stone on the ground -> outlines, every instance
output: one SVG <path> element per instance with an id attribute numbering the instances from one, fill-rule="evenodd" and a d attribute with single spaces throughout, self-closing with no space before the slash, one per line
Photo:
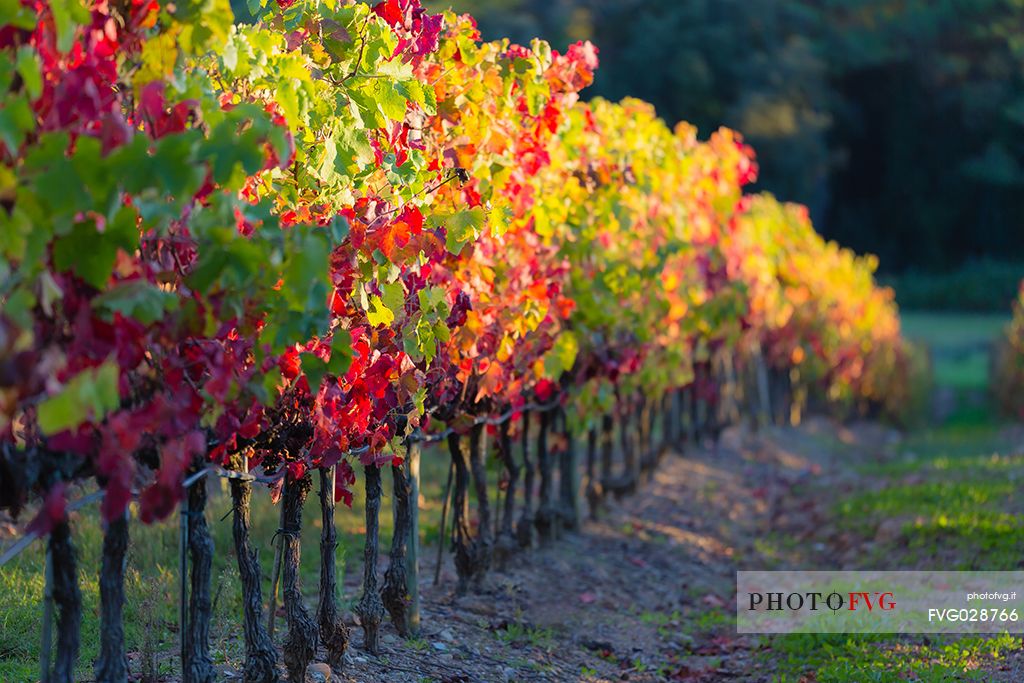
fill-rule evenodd
<path id="1" fill-rule="evenodd" d="M 324 663 L 314 663 L 307 668 L 306 673 L 306 683 L 331 683 L 332 679 L 332 673 L 330 667 Z"/>

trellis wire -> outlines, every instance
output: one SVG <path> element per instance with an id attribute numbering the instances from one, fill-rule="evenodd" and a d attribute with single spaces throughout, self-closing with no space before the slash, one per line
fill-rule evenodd
<path id="1" fill-rule="evenodd" d="M 267 476 L 254 475 L 250 473 L 231 471 L 215 465 L 209 465 L 189 476 L 183 482 L 183 488 L 187 490 L 195 483 L 207 475 L 212 474 L 225 479 L 236 479 L 266 484 L 273 484 L 283 479 L 287 472 L 285 468 L 273 475 Z M 470 425 L 488 425 L 497 426 L 506 422 L 519 412 L 541 410 L 550 410 L 560 403 L 560 399 L 544 404 L 528 404 L 508 411 L 500 416 L 492 418 L 477 418 Z M 19 555 L 41 535 L 35 531 L 27 531 L 0 556 L 0 567 Z M 427 435 L 417 432 L 409 436 L 407 441 L 411 443 L 431 444 L 442 441 L 455 432 L 455 428 L 449 428 L 440 433 Z M 103 498 L 104 490 L 97 490 L 67 505 L 66 512 L 74 512 Z M 346 451 L 343 457 L 350 457 L 364 454 L 370 450 L 368 445 Z M 137 492 L 133 492 L 133 498 L 137 496 Z"/>
<path id="2" fill-rule="evenodd" d="M 27 548 L 35 540 L 40 537 L 40 533 L 34 530 L 28 530 L 20 539 L 8 548 L 0 557 L 0 567 L 17 556 Z M 79 499 L 68 504 L 66 507 L 67 512 L 73 512 L 87 505 L 100 499 L 103 495 L 103 490 L 98 490 Z"/>
<path id="3" fill-rule="evenodd" d="M 209 476 L 268 484 L 275 484 L 287 475 L 287 467 L 271 476 L 254 475 L 248 472 L 230 471 L 216 465 L 207 465 L 184 479 L 182 485 L 185 492 L 179 507 L 180 526 L 179 539 L 179 624 L 181 665 L 184 676 L 188 658 L 188 646 L 186 635 L 188 628 L 188 538 L 190 530 L 189 489 Z M 40 658 L 41 682 L 48 680 L 52 644 L 53 597 L 52 552 L 47 547 Z M 512 419 L 515 415 L 528 411 L 547 411 L 559 406 L 562 396 L 545 404 L 531 403 L 511 409 L 497 417 L 476 417 L 470 426 L 490 425 L 498 426 Z M 29 530 L 0 556 L 0 567 L 18 556 L 42 535 L 37 530 Z M 457 432 L 450 427 L 439 433 L 426 435 L 418 431 L 407 437 L 406 444 L 437 444 Z M 67 504 L 66 512 L 73 512 L 101 499 L 106 492 L 100 489 Z M 276 590 L 273 590 L 268 621 L 269 632 L 273 634 Z M 346 452 L 343 457 L 357 456 L 369 452 L 369 446 L 362 446 Z M 413 542 L 418 548 L 418 514 L 413 517 Z M 414 500 L 418 509 L 418 472 L 415 472 Z M 280 558 L 275 558 L 275 575 L 280 568 Z M 418 589 L 412 595 L 414 602 L 418 602 Z M 418 605 L 413 606 L 418 622 Z M 137 498 L 138 492 L 132 491 L 132 497 Z"/>
<path id="4" fill-rule="evenodd" d="M 283 554 L 283 547 L 284 537 L 280 534 L 275 534 L 275 554 L 272 572 L 271 592 L 268 613 L 268 620 L 267 629 L 269 637 L 273 637 L 274 631 L 277 606 L 277 600 Z M 279 515 L 279 529 L 284 529 L 284 506 L 282 505 Z"/>

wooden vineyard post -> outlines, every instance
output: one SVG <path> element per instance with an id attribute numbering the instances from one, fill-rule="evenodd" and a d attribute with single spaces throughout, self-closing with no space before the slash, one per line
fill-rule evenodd
<path id="1" fill-rule="evenodd" d="M 188 581 L 187 577 L 188 561 L 189 509 L 189 498 L 187 491 L 179 506 L 180 527 L 179 538 L 179 619 L 180 661 L 183 681 L 187 680 L 188 660 Z"/>
<path id="2" fill-rule="evenodd" d="M 660 467 L 662 460 L 667 452 L 668 446 L 669 412 L 667 408 L 669 403 L 669 396 L 667 392 L 662 394 L 654 403 L 655 407 L 651 417 L 651 446 L 654 451 L 655 470 Z"/>
<path id="3" fill-rule="evenodd" d="M 499 426 L 498 447 L 507 475 L 507 488 L 504 501 L 504 512 L 501 516 L 500 528 L 496 534 L 495 549 L 495 557 L 498 567 L 502 568 L 505 562 L 517 546 L 514 524 L 515 500 L 520 470 L 513 453 L 509 422 L 505 421 Z"/>
<path id="4" fill-rule="evenodd" d="M 744 389 L 743 385 L 739 380 L 737 369 L 736 354 L 730 350 L 726 354 L 726 380 L 730 389 L 730 400 L 728 413 L 726 417 L 726 424 L 733 425 L 738 424 L 741 416 L 740 412 L 744 397 Z"/>
<path id="5" fill-rule="evenodd" d="M 714 431 L 723 423 L 725 406 L 729 397 L 729 388 L 725 378 L 723 350 L 720 349 L 712 355 L 709 376 L 716 383 L 718 390 L 718 399 L 716 405 L 711 406 L 712 410 L 709 411 L 709 421 Z"/>
<path id="6" fill-rule="evenodd" d="M 392 623 L 402 637 L 408 638 L 412 635 L 409 612 L 410 603 L 409 580 L 407 575 L 409 564 L 408 560 L 413 532 L 412 509 L 418 505 L 412 495 L 412 489 L 409 473 L 409 459 L 418 448 L 415 444 L 408 444 L 405 461 L 400 465 L 392 465 L 393 487 L 392 509 L 393 519 L 393 531 L 388 567 L 385 573 L 384 584 L 381 595 L 385 608 L 391 616 Z"/>
<path id="7" fill-rule="evenodd" d="M 598 432 L 596 426 L 590 426 L 587 431 L 586 479 L 586 497 L 588 505 L 588 512 L 591 519 L 596 519 L 598 510 L 603 494 L 603 486 L 597 475 L 597 462 Z"/>
<path id="8" fill-rule="evenodd" d="M 188 645 L 188 669 L 182 674 L 185 683 L 211 683 L 214 679 L 213 663 L 209 651 L 209 636 L 212 611 L 211 581 L 214 544 L 205 519 L 207 497 L 206 480 L 200 476 L 185 492 L 188 499 L 188 546 L 191 560 L 188 628 L 186 641 Z"/>
<path id="9" fill-rule="evenodd" d="M 614 437 L 614 417 L 609 413 L 602 415 L 600 438 L 600 476 L 601 490 L 598 496 L 599 501 L 603 503 L 613 479 Z"/>
<path id="10" fill-rule="evenodd" d="M 518 543 L 521 548 L 531 548 L 534 543 L 534 518 L 533 501 L 535 474 L 534 462 L 530 459 L 529 435 L 530 413 L 525 410 L 522 414 L 521 449 L 523 458 L 524 480 L 523 478 L 524 497 L 522 508 L 516 529 Z"/>
<path id="11" fill-rule="evenodd" d="M 52 570 L 52 595 L 57 617 L 56 651 L 52 671 L 46 681 L 53 683 L 71 683 L 74 679 L 74 671 L 79 652 L 82 609 L 81 593 L 78 584 L 78 566 L 77 553 L 72 542 L 70 525 L 66 518 L 55 525 L 49 537 L 48 544 Z"/>
<path id="12" fill-rule="evenodd" d="M 284 543 L 284 535 L 278 534 L 275 546 L 275 555 L 272 570 L 271 588 L 267 629 L 268 636 L 272 639 L 274 632 L 277 607 L 277 602 L 283 557 Z M 279 529 L 283 529 L 285 520 L 284 513 L 284 507 L 282 504 L 279 516 Z"/>
<path id="13" fill-rule="evenodd" d="M 683 387 L 677 391 L 676 410 L 676 429 L 675 427 L 676 441 L 681 453 L 685 452 L 687 444 L 688 430 L 688 402 L 689 388 Z"/>
<path id="14" fill-rule="evenodd" d="M 286 476 L 281 502 L 282 508 L 282 526 L 279 533 L 283 539 L 282 570 L 283 599 L 288 627 L 288 633 L 282 649 L 284 662 L 290 681 L 304 681 L 306 669 L 313 659 L 317 650 L 319 637 L 318 629 L 305 606 L 299 582 L 301 547 L 302 509 L 311 486 L 311 477 L 307 474 L 300 479 Z"/>
<path id="15" fill-rule="evenodd" d="M 684 449 L 680 442 L 680 438 L 682 431 L 682 412 L 681 407 L 682 397 L 681 390 L 677 388 L 669 394 L 669 402 L 667 407 L 668 421 L 668 434 L 669 444 L 675 452 L 682 454 Z"/>
<path id="16" fill-rule="evenodd" d="M 407 622 L 410 635 L 414 637 L 418 635 L 420 630 L 419 564 L 420 538 L 419 509 L 420 485 L 420 447 L 415 444 L 410 444 L 405 465 L 409 487 L 410 511 L 410 525 L 408 547 L 406 558 L 406 578 L 409 601 L 407 617 Z"/>
<path id="17" fill-rule="evenodd" d="M 128 512 L 127 507 L 122 514 L 108 523 L 104 533 L 100 579 L 100 624 L 100 654 L 94 665 L 95 680 L 113 683 L 128 683 L 128 666 L 125 648 L 123 606 L 125 601 L 124 584 L 124 575 L 126 563 L 126 553 L 129 541 Z"/>
<path id="18" fill-rule="evenodd" d="M 340 616 L 337 601 L 337 585 L 335 556 L 337 544 L 337 533 L 335 525 L 335 488 L 336 466 L 319 469 L 321 514 L 322 527 L 320 549 L 321 563 L 317 622 L 321 641 L 327 652 L 327 661 L 332 670 L 339 670 L 343 667 L 344 657 L 349 641 L 349 630 Z"/>
<path id="19" fill-rule="evenodd" d="M 487 447 L 487 434 L 483 425 L 477 425 L 471 431 L 469 443 L 469 472 L 476 496 L 478 520 L 477 534 L 473 544 L 473 566 L 472 577 L 475 589 L 481 589 L 483 579 L 490 567 L 493 551 L 493 541 L 491 519 L 491 511 L 487 485 L 486 457 Z"/>
<path id="20" fill-rule="evenodd" d="M 682 414 L 682 435 L 688 445 L 696 447 L 697 443 L 696 437 L 695 410 L 695 385 L 692 381 L 683 391 L 682 404 L 681 408 Z M 696 368 L 694 372 L 696 376 Z"/>
<path id="21" fill-rule="evenodd" d="M 770 379 L 769 383 L 771 400 L 771 405 L 773 409 L 772 420 L 776 426 L 785 426 L 789 424 L 792 398 L 791 391 L 789 370 L 785 368 L 772 368 L 769 372 Z"/>
<path id="22" fill-rule="evenodd" d="M 553 498 L 553 463 L 549 452 L 548 435 L 552 415 L 551 411 L 546 410 L 540 412 L 540 422 L 537 443 L 537 460 L 540 477 L 540 483 L 538 507 L 535 523 L 540 540 L 544 542 L 552 540 L 557 536 L 556 521 L 557 515 Z"/>
<path id="23" fill-rule="evenodd" d="M 789 423 L 793 426 L 800 426 L 807 403 L 808 391 L 806 386 L 801 382 L 800 365 L 794 365 L 790 370 L 789 375 L 792 399 Z"/>
<path id="24" fill-rule="evenodd" d="M 641 395 L 641 402 L 639 432 L 641 447 L 641 483 L 646 484 L 650 479 L 656 464 L 657 454 L 654 447 L 653 429 L 654 425 L 654 405 L 648 396 Z"/>
<path id="25" fill-rule="evenodd" d="M 754 349 L 754 373 L 756 378 L 758 390 L 758 427 L 766 427 L 771 420 L 771 395 L 768 384 L 768 369 L 765 363 L 765 358 L 761 351 L 761 346 L 759 343 Z"/>
<path id="26" fill-rule="evenodd" d="M 637 429 L 636 439 L 637 443 L 637 476 L 636 483 L 637 489 L 647 481 L 651 468 L 651 456 L 649 448 L 648 427 L 650 406 L 646 396 L 640 394 L 636 411 Z"/>
<path id="27" fill-rule="evenodd" d="M 40 683 L 49 683 L 49 678 L 52 644 L 53 596 L 53 568 L 52 551 L 48 542 L 46 551 L 45 566 L 45 583 L 43 603 L 43 614 L 41 628 L 40 667 Z"/>
<path id="28" fill-rule="evenodd" d="M 620 420 L 620 433 L 624 464 L 624 471 L 622 479 L 622 485 L 616 495 L 628 494 L 635 491 L 639 482 L 640 472 L 640 445 L 639 440 L 633 432 L 633 422 L 636 415 L 633 397 L 628 397 L 625 403 Z"/>
<path id="29" fill-rule="evenodd" d="M 252 482 L 243 478 L 232 478 L 229 483 L 233 502 L 233 517 L 232 532 L 237 560 L 243 600 L 243 625 L 246 653 L 244 680 L 248 683 L 275 683 L 280 679 L 277 670 L 278 659 L 276 649 L 262 622 L 262 574 L 257 552 L 252 546 L 250 539 L 250 504 L 252 493 Z M 234 468 L 247 476 L 249 469 L 247 456 L 242 456 L 233 463 Z"/>
<path id="30" fill-rule="evenodd" d="M 442 498 L 442 506 L 439 539 L 433 584 L 435 586 L 439 585 L 443 558 L 447 525 L 447 514 L 450 503 L 455 467 L 454 462 L 449 464 L 448 478 Z"/>
<path id="31" fill-rule="evenodd" d="M 710 416 L 709 405 L 705 397 L 706 389 L 706 384 L 709 380 L 709 368 L 702 362 L 695 367 L 695 377 L 693 401 L 693 424 L 694 444 L 700 446 L 703 441 L 708 429 Z"/>
<path id="32" fill-rule="evenodd" d="M 465 595 L 476 568 L 476 548 L 469 522 L 469 465 L 466 461 L 466 456 L 462 446 L 462 438 L 457 434 L 451 434 L 446 438 L 449 445 L 449 454 L 455 467 L 455 486 L 452 493 L 452 545 L 455 555 L 455 569 L 459 579 L 456 589 L 456 595 Z M 477 424 L 473 429 L 479 429 Z"/>
<path id="33" fill-rule="evenodd" d="M 674 445 L 672 433 L 674 424 L 673 420 L 674 416 L 674 402 L 675 394 L 672 390 L 664 392 L 660 401 L 661 418 L 660 451 L 665 452 Z"/>
<path id="34" fill-rule="evenodd" d="M 569 427 L 565 410 L 560 410 L 560 424 L 565 442 L 565 449 L 560 455 L 560 477 L 561 511 L 563 525 L 567 530 L 575 531 L 579 529 L 582 516 L 582 504 L 580 494 L 581 482 L 580 478 L 579 455 L 572 432 Z"/>
<path id="35" fill-rule="evenodd" d="M 380 468 L 374 464 L 364 466 L 366 485 L 366 502 L 365 506 L 366 524 L 366 531 L 364 553 L 364 567 L 363 594 L 357 607 L 364 636 L 364 647 L 370 654 L 379 655 L 379 627 L 385 610 L 380 596 L 377 574 L 377 565 L 379 553 L 379 516 L 382 492 Z"/>
<path id="36" fill-rule="evenodd" d="M 754 347 L 754 360 L 758 394 L 759 400 L 759 414 L 757 423 L 759 427 L 767 426 L 771 421 L 772 411 L 769 380 L 767 368 L 760 345 Z"/>

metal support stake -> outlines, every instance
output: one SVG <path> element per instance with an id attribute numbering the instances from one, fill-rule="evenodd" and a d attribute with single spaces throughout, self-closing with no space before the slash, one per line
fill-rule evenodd
<path id="1" fill-rule="evenodd" d="M 188 564 L 187 558 L 189 525 L 189 502 L 188 487 L 186 487 L 184 496 L 180 505 L 179 572 L 179 628 L 182 680 L 187 683 L 189 677 L 188 668 Z"/>

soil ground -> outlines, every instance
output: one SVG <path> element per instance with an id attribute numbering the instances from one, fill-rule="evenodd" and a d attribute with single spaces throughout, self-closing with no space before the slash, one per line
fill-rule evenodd
<path id="1" fill-rule="evenodd" d="M 936 639 L 925 637 L 748 636 L 735 633 L 735 572 L 740 569 L 1024 569 L 1024 503 L 1018 494 L 1024 471 L 1024 430 L 986 426 L 901 433 L 870 423 L 842 426 L 816 417 L 795 428 L 727 429 L 717 443 L 666 454 L 653 476 L 633 496 L 610 501 L 579 531 L 532 551 L 516 554 L 489 574 L 480 592 L 454 598 L 455 575 L 449 553 L 443 558 L 438 586 L 433 586 L 436 541 L 422 547 L 422 633 L 405 642 L 385 623 L 380 657 L 366 655 L 354 615 L 345 613 L 354 633 L 345 668 L 331 679 L 351 683 L 459 683 L 527 681 L 769 681 L 781 683 L 1024 681 L 1024 655 L 1020 638 L 1006 636 Z M 126 619 L 131 672 L 151 670 L 161 683 L 178 681 L 175 586 L 176 528 L 171 524 L 133 530 Z M 14 567 L 0 572 L 5 588 L 0 608 L 0 682 L 35 682 L 42 546 L 38 544 Z M 213 655 L 223 680 L 239 680 L 243 658 L 236 570 L 229 549 L 217 554 Z M 318 570 L 316 514 L 308 508 L 311 524 L 304 537 L 303 586 L 310 604 L 314 604 Z M 358 600 L 362 570 L 358 544 L 340 551 L 346 559 L 342 594 L 348 606 Z M 99 527 L 86 515 L 77 526 L 84 566 L 96 567 Z M 421 502 L 427 539 L 437 539 L 440 492 L 432 489 Z M 95 587 L 83 578 L 88 593 L 83 647 L 96 641 Z M 253 517 L 261 525 L 255 538 L 270 539 L 277 511 L 267 503 Z M 349 541 L 361 539 L 356 509 L 339 517 Z M 78 680 L 90 681 L 92 656 L 83 650 Z M 231 507 L 220 498 L 209 513 L 214 520 Z M 276 640 L 283 638 L 283 614 L 279 613 Z M 228 534 L 229 524 L 214 524 L 215 533 Z"/>
<path id="2" fill-rule="evenodd" d="M 873 556 L 873 569 L 907 569 L 906 554 L 887 552 L 881 563 L 876 551 L 901 533 L 884 523 L 860 532 L 834 518 L 835 501 L 885 487 L 889 480 L 855 465 L 866 463 L 884 469 L 896 456 L 899 433 L 870 424 L 841 427 L 817 418 L 798 428 L 768 429 L 756 434 L 735 427 L 724 432 L 717 445 L 668 455 L 650 482 L 635 495 L 609 504 L 581 530 L 537 551 L 520 555 L 489 577 L 482 594 L 453 599 L 454 571 L 445 563 L 440 586 L 423 585 L 423 632 L 411 647 L 389 633 L 379 660 L 360 653 L 358 633 L 350 664 L 340 681 L 479 681 L 817 681 L 811 650 L 817 641 L 787 642 L 734 633 L 735 572 L 739 569 L 832 569 L 860 567 Z M 905 646 L 925 674 L 892 680 L 1024 680 L 1024 657 L 1014 639 L 995 649 L 974 643 L 965 647 L 968 657 L 950 667 L 929 641 L 875 643 L 871 657 L 897 656 Z M 852 674 L 835 680 L 889 680 L 884 674 L 893 667 L 881 661 L 882 676 Z M 929 678 L 930 669 L 944 672 L 941 678 Z"/>

